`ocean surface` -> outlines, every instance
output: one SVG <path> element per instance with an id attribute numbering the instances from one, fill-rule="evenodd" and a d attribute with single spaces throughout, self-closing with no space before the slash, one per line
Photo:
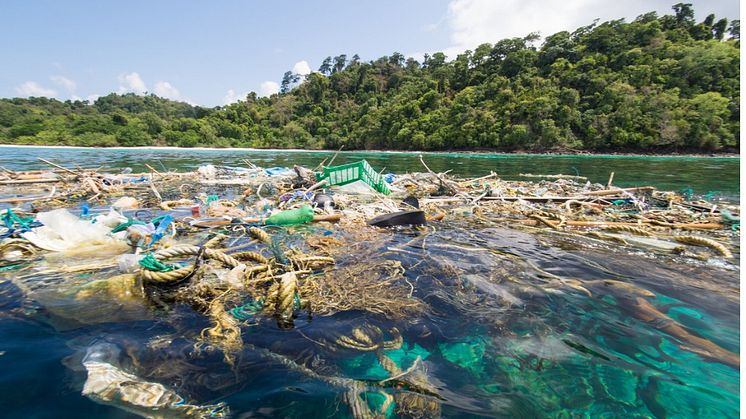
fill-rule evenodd
<path id="1" fill-rule="evenodd" d="M 398 173 L 424 171 L 418 157 L 422 153 L 425 161 L 432 170 L 439 172 L 447 171 L 461 177 L 486 175 L 493 171 L 505 180 L 532 180 L 517 175 L 524 174 L 561 174 L 587 177 L 591 182 L 606 184 L 611 172 L 615 172 L 613 185 L 628 187 L 633 186 L 652 185 L 660 189 L 678 191 L 690 188 L 697 194 L 711 193 L 715 196 L 738 197 L 740 192 L 740 157 L 625 156 L 583 155 L 533 155 L 511 154 L 372 152 L 340 152 L 333 163 L 340 164 L 366 159 L 378 171 Z M 149 171 L 145 163 L 158 170 L 190 171 L 204 164 L 232 166 L 246 166 L 246 160 L 261 167 L 288 166 L 298 165 L 314 167 L 325 160 L 329 161 L 336 153 L 325 151 L 314 151 L 203 149 L 138 149 L 11 147 L 0 147 L 0 166 L 13 170 L 50 168 L 36 158 L 41 157 L 59 164 L 83 167 L 124 168 L 129 167 L 136 171 Z"/>
<path id="2" fill-rule="evenodd" d="M 161 384 L 192 404 L 202 406 L 224 403 L 233 418 L 291 418 L 354 417 L 351 399 L 358 400 L 379 417 L 620 418 L 738 418 L 740 372 L 734 358 L 739 352 L 740 251 L 732 261 L 714 257 L 706 261 L 586 240 L 582 237 L 489 224 L 465 217 L 449 217 L 425 230 L 401 229 L 363 238 L 314 225 L 270 231 L 275 239 L 289 245 L 314 236 L 330 236 L 346 242 L 345 251 L 335 256 L 339 271 L 360 269 L 372 276 L 389 264 L 401 265 L 403 278 L 398 283 L 424 304 L 421 310 L 400 315 L 384 315 L 361 311 L 345 311 L 326 317 L 298 309 L 292 328 L 262 315 L 241 320 L 243 347 L 231 363 L 200 341 L 200 330 L 211 326 L 205 317 L 186 304 L 171 304 L 157 292 L 140 302 L 80 293 L 88 283 L 117 275 L 117 269 L 109 267 L 90 272 L 64 273 L 59 266 L 87 262 L 82 258 L 35 260 L 27 267 L 0 271 L 0 416 L 12 418 L 127 418 L 139 416 L 115 402 L 99 403 L 81 394 L 87 375 L 83 362 L 92 356 L 144 382 Z M 503 179 L 537 180 L 519 174 L 569 174 L 605 184 L 613 171 L 615 186 L 651 185 L 661 189 L 692 192 L 713 201 L 739 198 L 739 158 L 569 156 L 427 153 L 422 156 L 432 169 L 462 176 L 483 176 L 494 170 Z M 13 170 L 47 168 L 37 156 L 70 167 L 146 170 L 146 163 L 158 170 L 193 170 L 203 164 L 231 166 L 315 166 L 335 153 L 289 151 L 0 148 L 0 166 Z M 340 153 L 334 164 L 367 159 L 376 170 L 397 173 L 422 170 L 417 153 Z M 381 381 L 392 377 L 380 359 L 391 359 L 404 374 L 388 384 Z M 427 391 L 407 380 L 415 373 L 428 384 Z M 175 411 L 148 411 L 152 417 L 172 417 Z M 360 333 L 367 334 L 378 349 L 361 344 Z M 356 338 L 357 346 L 341 345 L 345 338 Z M 582 283 L 585 292 L 562 283 Z"/>

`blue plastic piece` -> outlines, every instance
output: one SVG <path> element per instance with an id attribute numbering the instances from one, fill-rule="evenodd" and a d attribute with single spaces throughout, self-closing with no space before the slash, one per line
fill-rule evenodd
<path id="1" fill-rule="evenodd" d="M 265 173 L 269 176 L 283 175 L 292 173 L 291 169 L 290 169 L 286 167 L 273 167 L 269 168 L 264 168 Z"/>
<path id="2" fill-rule="evenodd" d="M 90 210 L 89 206 L 87 202 L 83 202 L 81 206 L 81 217 L 84 218 L 89 217 L 90 215 Z"/>
<path id="3" fill-rule="evenodd" d="M 395 179 L 396 175 L 392 173 L 386 173 L 388 174 L 384 174 L 383 177 L 385 182 L 391 184 Z"/>
<path id="4" fill-rule="evenodd" d="M 173 217 L 169 214 L 165 214 L 160 221 L 153 235 L 152 234 L 152 239 L 149 245 L 149 247 L 151 246 L 163 237 L 173 221 Z"/>

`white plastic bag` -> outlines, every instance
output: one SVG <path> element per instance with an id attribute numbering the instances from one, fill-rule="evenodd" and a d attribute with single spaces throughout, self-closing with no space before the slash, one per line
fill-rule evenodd
<path id="1" fill-rule="evenodd" d="M 95 217 L 96 223 L 99 223 L 113 229 L 115 227 L 128 221 L 128 219 L 124 216 L 112 208 L 107 214 L 102 214 Z"/>
<path id="2" fill-rule="evenodd" d="M 23 237 L 35 245 L 43 249 L 53 251 L 64 251 L 83 244 L 101 244 L 115 240 L 108 235 L 112 229 L 101 223 L 92 223 L 88 220 L 81 219 L 64 209 L 58 209 L 52 211 L 39 213 L 35 218 L 44 225 L 31 231 L 23 233 Z"/>
<path id="3" fill-rule="evenodd" d="M 203 178 L 208 179 L 215 179 L 217 175 L 217 170 L 215 166 L 210 164 L 206 165 L 204 165 L 199 167 L 197 171 Z"/>

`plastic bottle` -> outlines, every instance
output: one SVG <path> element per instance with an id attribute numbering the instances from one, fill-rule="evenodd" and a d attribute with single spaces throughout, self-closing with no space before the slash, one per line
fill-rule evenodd
<path id="1" fill-rule="evenodd" d="M 312 221 L 314 216 L 314 210 L 309 206 L 303 206 L 303 207 L 291 210 L 282 211 L 271 216 L 265 221 L 265 225 L 293 225 L 307 223 Z"/>
<path id="2" fill-rule="evenodd" d="M 151 246 L 163 237 L 170 225 L 173 221 L 173 217 L 169 214 L 166 214 L 161 220 L 155 231 L 152 236 L 152 239 L 149 246 Z"/>

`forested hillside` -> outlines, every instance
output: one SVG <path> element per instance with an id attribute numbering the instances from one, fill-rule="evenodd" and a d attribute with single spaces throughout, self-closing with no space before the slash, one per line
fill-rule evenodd
<path id="1" fill-rule="evenodd" d="M 662 152 L 677 151 L 737 151 L 739 142 L 740 23 L 710 15 L 701 22 L 696 22 L 691 4 L 676 4 L 671 15 L 643 14 L 630 23 L 620 20 L 591 24 L 571 32 L 560 32 L 540 40 L 536 34 L 481 45 L 452 58 L 436 52 L 420 62 L 396 52 L 367 63 L 354 54 L 326 58 L 318 71 L 303 77 L 288 72 L 284 75 L 281 93 L 262 99 L 251 93 L 245 100 L 222 107 L 205 108 L 151 96 L 109 94 L 92 103 L 41 98 L 0 100 L 0 143 L 99 146 L 268 147 L 319 148 L 423 150 L 474 149 L 540 151 L 565 150 Z"/>

